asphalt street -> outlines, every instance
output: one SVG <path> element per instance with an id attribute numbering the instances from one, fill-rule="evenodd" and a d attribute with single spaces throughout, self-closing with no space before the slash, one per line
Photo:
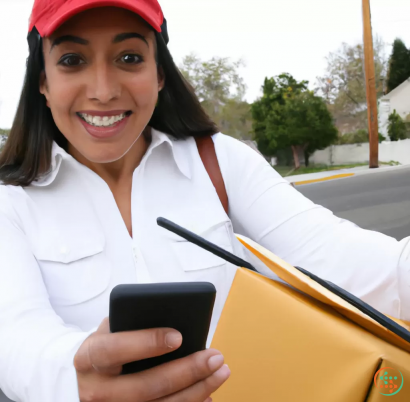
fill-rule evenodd
<path id="1" fill-rule="evenodd" d="M 378 172 L 325 182 L 298 186 L 296 188 L 303 194 L 314 202 L 332 210 L 337 216 L 347 219 L 366 229 L 375 230 L 400 240 L 410 235 L 410 167 L 397 170 Z"/>
<path id="2" fill-rule="evenodd" d="M 352 221 L 362 227 L 367 229 L 379 231 L 400 240 L 410 235 L 410 168 L 360 175 L 349 178 L 307 185 L 297 186 L 298 190 L 313 201 L 330 209 L 338 216 Z M 0 391 L 0 402 L 10 401 Z"/>

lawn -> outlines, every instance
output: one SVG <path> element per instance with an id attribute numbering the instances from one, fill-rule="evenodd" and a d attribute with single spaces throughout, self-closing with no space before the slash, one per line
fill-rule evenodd
<path id="1" fill-rule="evenodd" d="M 363 163 L 361 164 L 339 165 L 328 166 L 326 165 L 312 165 L 308 167 L 303 166 L 296 170 L 291 171 L 294 168 L 287 166 L 274 166 L 275 170 L 284 177 L 287 176 L 298 175 L 328 171 L 358 167 L 363 166 L 367 166 L 367 163 Z M 400 164 L 391 160 L 390 162 L 380 162 L 380 166 L 394 166 Z"/>

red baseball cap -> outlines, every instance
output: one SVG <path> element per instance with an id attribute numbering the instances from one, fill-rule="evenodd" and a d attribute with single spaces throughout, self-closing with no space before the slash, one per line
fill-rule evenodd
<path id="1" fill-rule="evenodd" d="M 164 22 L 164 17 L 160 6 L 157 0 L 35 0 L 30 19 L 29 30 L 30 33 L 35 26 L 41 37 L 46 37 L 51 35 L 56 29 L 73 16 L 86 10 L 99 7 L 117 7 L 129 10 L 137 14 L 141 17 L 158 32 L 161 32 L 161 27 Z"/>

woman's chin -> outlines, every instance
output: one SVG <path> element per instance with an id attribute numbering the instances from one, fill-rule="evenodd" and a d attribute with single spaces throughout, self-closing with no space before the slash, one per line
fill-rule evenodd
<path id="1" fill-rule="evenodd" d="M 123 158 L 131 149 L 140 147 L 145 148 L 145 142 L 142 135 L 135 138 L 135 132 L 142 132 L 141 127 L 130 132 L 124 131 L 119 137 L 102 140 L 96 140 L 81 132 L 71 138 L 66 137 L 69 143 L 69 153 L 76 159 L 82 163 L 87 164 L 86 161 L 96 164 L 106 164 L 115 162 Z M 137 141 L 141 138 L 141 142 Z"/>
<path id="2" fill-rule="evenodd" d="M 92 163 L 105 164 L 112 163 L 117 161 L 123 157 L 125 153 L 119 152 L 108 151 L 106 152 L 93 152 L 90 154 L 83 155 Z"/>
<path id="3" fill-rule="evenodd" d="M 129 148 L 120 144 L 110 143 L 112 144 L 90 144 L 90 146 L 84 147 L 84 144 L 77 146 L 74 145 L 74 149 L 70 149 L 69 152 L 73 157 L 81 162 L 86 164 L 86 160 L 92 163 L 99 164 L 103 164 L 112 163 L 122 158 L 127 152 Z"/>

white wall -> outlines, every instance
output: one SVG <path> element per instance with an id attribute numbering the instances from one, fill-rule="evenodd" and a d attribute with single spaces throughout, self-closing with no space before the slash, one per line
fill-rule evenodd
<path id="1" fill-rule="evenodd" d="M 410 82 L 409 84 L 405 85 L 392 95 L 390 101 L 390 108 L 392 114 L 395 109 L 399 115 L 400 114 L 403 119 L 407 117 L 410 113 Z"/>
<path id="2" fill-rule="evenodd" d="M 336 165 L 340 165 L 358 163 L 367 163 L 369 160 L 369 143 L 360 144 L 337 145 L 329 147 L 324 150 L 316 151 L 309 159 L 310 163 L 315 164 Z M 410 164 L 410 139 L 394 142 L 389 142 L 387 141 L 379 144 L 379 160 L 382 162 L 396 161 L 402 164 Z"/>
<path id="3" fill-rule="evenodd" d="M 394 109 L 405 121 L 410 115 L 410 79 L 404 83 L 389 94 L 383 97 L 379 101 L 379 132 L 388 138 L 388 118 L 390 114 L 394 112 Z"/>
<path id="4" fill-rule="evenodd" d="M 386 99 L 388 100 L 381 99 L 379 102 L 378 114 L 379 118 L 379 131 L 385 138 L 389 138 L 388 133 L 388 118 L 390 114 L 391 113 L 392 113 L 390 104 L 390 100 Z"/>

